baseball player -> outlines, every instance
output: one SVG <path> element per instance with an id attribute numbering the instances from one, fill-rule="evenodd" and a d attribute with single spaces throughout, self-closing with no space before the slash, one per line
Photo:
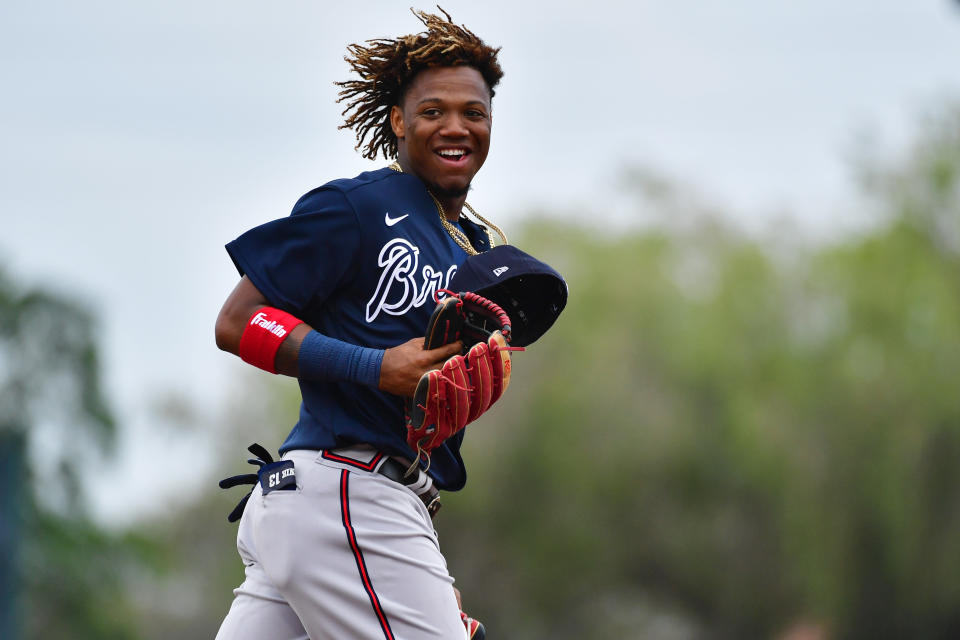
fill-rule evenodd
<path id="1" fill-rule="evenodd" d="M 431 522 L 439 490 L 462 489 L 467 478 L 460 452 L 462 430 L 424 457 L 412 450 L 405 437 L 404 399 L 413 395 L 422 376 L 462 351 L 460 341 L 426 351 L 423 334 L 438 296 L 466 258 L 507 242 L 500 230 L 474 212 L 465 201 L 471 181 L 486 159 L 491 137 L 491 102 L 502 73 L 495 49 L 445 16 L 415 12 L 427 30 L 418 34 L 351 45 L 347 60 L 359 78 L 340 83 L 347 127 L 353 129 L 366 158 L 395 160 L 390 166 L 324 184 L 298 199 L 290 216 L 255 227 L 225 247 L 242 277 L 216 319 L 217 346 L 264 370 L 298 378 L 302 398 L 299 419 L 280 448 L 282 459 L 274 463 L 266 452 L 253 448 L 264 466 L 240 518 L 237 545 L 246 573 L 217 637 L 221 639 L 444 639 L 473 637 L 478 624 L 463 615 Z"/>

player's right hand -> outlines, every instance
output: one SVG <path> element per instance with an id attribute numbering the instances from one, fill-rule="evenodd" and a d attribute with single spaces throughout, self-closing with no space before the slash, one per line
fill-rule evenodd
<path id="1" fill-rule="evenodd" d="M 385 350 L 381 365 L 379 389 L 401 396 L 412 397 L 423 374 L 432 370 L 440 369 L 446 360 L 462 351 L 463 343 L 458 341 L 430 350 L 424 350 L 424 337 L 419 337 Z"/>

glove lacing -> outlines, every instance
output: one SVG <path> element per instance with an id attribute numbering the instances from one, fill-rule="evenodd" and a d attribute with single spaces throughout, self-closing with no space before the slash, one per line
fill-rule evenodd
<path id="1" fill-rule="evenodd" d="M 439 294 L 442 293 L 457 299 L 457 308 L 459 312 L 463 307 L 464 301 L 468 301 L 478 306 L 483 308 L 496 317 L 497 320 L 500 325 L 499 329 L 509 343 L 511 336 L 511 328 L 510 319 L 506 312 L 499 305 L 488 299 L 475 293 L 470 291 L 457 293 L 447 289 L 438 289 L 434 294 L 435 301 L 439 303 Z"/>

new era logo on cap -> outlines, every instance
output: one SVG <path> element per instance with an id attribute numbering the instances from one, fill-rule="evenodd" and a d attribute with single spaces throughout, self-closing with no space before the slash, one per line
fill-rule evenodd
<path id="1" fill-rule="evenodd" d="M 502 273 L 506 272 L 509 268 L 508 266 L 500 266 L 502 267 L 495 268 L 493 271 L 494 275 L 499 277 Z"/>

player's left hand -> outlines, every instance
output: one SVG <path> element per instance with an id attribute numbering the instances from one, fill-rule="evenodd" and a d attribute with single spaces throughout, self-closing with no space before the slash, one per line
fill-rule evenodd
<path id="1" fill-rule="evenodd" d="M 452 356 L 462 352 L 463 342 L 457 341 L 428 350 L 424 350 L 424 337 L 412 339 L 395 347 L 386 349 L 383 357 L 378 388 L 393 394 L 408 397 L 412 397 L 422 376 L 429 371 L 439 369 Z"/>

